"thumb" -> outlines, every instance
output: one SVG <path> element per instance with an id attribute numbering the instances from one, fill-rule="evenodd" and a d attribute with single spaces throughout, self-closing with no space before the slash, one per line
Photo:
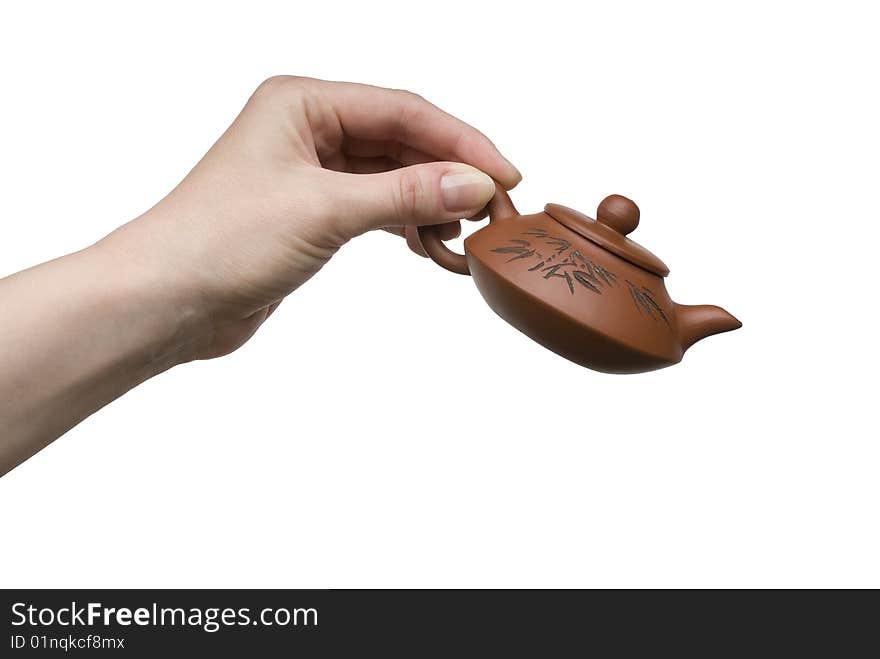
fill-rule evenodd
<path id="1" fill-rule="evenodd" d="M 347 206 L 336 216 L 345 221 L 353 235 L 385 226 L 438 224 L 452 221 L 475 214 L 486 205 L 495 193 L 495 183 L 491 177 L 477 169 L 464 164 L 449 162 L 432 162 L 402 168 L 383 173 L 362 175 L 347 174 L 345 201 Z"/>

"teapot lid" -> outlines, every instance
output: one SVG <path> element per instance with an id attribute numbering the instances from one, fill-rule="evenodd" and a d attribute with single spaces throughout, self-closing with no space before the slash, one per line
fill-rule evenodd
<path id="1" fill-rule="evenodd" d="M 658 257 L 642 246 L 626 237 L 630 233 L 638 226 L 640 214 L 638 207 L 633 201 L 620 195 L 609 195 L 598 206 L 595 220 L 579 212 L 567 207 L 553 203 L 545 205 L 545 212 L 557 221 L 578 234 L 631 263 L 662 277 L 668 275 L 669 269 Z"/>

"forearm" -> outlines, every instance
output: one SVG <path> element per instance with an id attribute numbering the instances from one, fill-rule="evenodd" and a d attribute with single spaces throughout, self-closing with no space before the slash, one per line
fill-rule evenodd
<path id="1" fill-rule="evenodd" d="M 204 324 L 193 307 L 177 297 L 160 275 L 130 261 L 123 255 L 101 243 L 90 248 L 55 260 L 0 280 L 0 476 L 16 466 L 97 410 L 145 380 L 193 357 L 198 347 L 195 343 L 204 338 Z"/>

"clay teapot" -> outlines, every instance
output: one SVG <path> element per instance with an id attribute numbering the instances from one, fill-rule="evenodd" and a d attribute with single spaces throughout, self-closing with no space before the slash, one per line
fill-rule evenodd
<path id="1" fill-rule="evenodd" d="M 640 213 L 635 203 L 617 194 L 605 198 L 598 207 L 595 220 L 575 210 L 556 204 L 547 204 L 543 213 L 520 215 L 500 185 L 488 207 L 490 223 L 464 240 L 465 256 L 452 251 L 440 240 L 436 226 L 418 227 L 418 236 L 427 254 L 442 267 L 458 274 L 471 275 L 482 296 L 496 313 L 532 339 L 560 355 L 583 366 L 607 373 L 633 373 L 650 371 L 678 363 L 689 346 L 706 337 L 741 327 L 739 320 L 717 306 L 677 304 L 670 299 L 663 280 L 670 271 L 661 260 L 645 248 L 626 237 L 638 226 Z"/>

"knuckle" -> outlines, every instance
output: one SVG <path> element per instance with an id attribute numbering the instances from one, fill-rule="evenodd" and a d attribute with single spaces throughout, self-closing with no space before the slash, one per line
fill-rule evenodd
<path id="1" fill-rule="evenodd" d="M 452 152 L 462 159 L 467 158 L 470 154 L 471 137 L 465 129 L 458 132 L 452 148 Z"/>
<path id="2" fill-rule="evenodd" d="M 404 114 L 409 117 L 420 116 L 426 109 L 430 107 L 430 103 L 422 96 L 414 92 L 406 90 L 395 90 L 399 100 L 399 104 Z"/>
<path id="3" fill-rule="evenodd" d="M 416 93 L 409 90 L 403 89 L 395 89 L 394 91 L 399 95 L 401 99 L 411 102 L 417 102 L 426 100 L 423 97 Z"/>
<path id="4" fill-rule="evenodd" d="M 272 99 L 287 98 L 301 91 L 303 87 L 303 78 L 290 75 L 275 75 L 264 80 L 257 88 L 254 93 L 254 97 L 265 97 Z"/>
<path id="5" fill-rule="evenodd" d="M 417 217 L 421 201 L 424 195 L 424 184 L 420 176 L 410 173 L 406 173 L 398 178 L 398 180 L 394 203 L 397 216 L 402 219 L 413 218 Z"/>
<path id="6" fill-rule="evenodd" d="M 289 85 L 294 79 L 292 76 L 284 75 L 275 75 L 266 79 L 258 85 L 256 92 L 261 93 L 273 93 Z"/>
<path id="7" fill-rule="evenodd" d="M 397 104 L 398 108 L 396 120 L 396 131 L 401 137 L 403 141 L 407 141 L 412 125 L 418 125 L 429 111 L 430 105 L 422 96 L 406 90 L 394 90 L 398 98 Z"/>

